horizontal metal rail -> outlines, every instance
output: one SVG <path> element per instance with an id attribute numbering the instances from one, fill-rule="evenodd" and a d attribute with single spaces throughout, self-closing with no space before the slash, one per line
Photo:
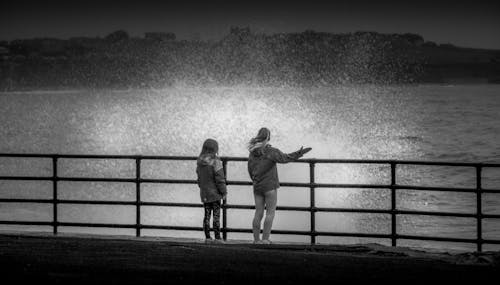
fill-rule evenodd
<path id="1" fill-rule="evenodd" d="M 277 210 L 290 211 L 332 212 L 341 213 L 389 214 L 394 212 L 399 215 L 417 215 L 436 216 L 459 217 L 464 217 L 475 218 L 477 214 L 469 213 L 446 212 L 428 211 L 406 210 L 377 209 L 349 208 L 312 207 L 289 206 L 277 206 Z M 135 205 L 144 206 L 173 207 L 202 208 L 204 205 L 197 203 L 186 203 L 164 202 L 152 202 L 142 201 L 138 203 L 134 201 L 91 200 L 84 200 L 58 199 L 56 203 L 61 204 L 108 205 L 137 206 Z M 0 198 L 0 203 L 37 203 L 52 204 L 54 199 L 37 199 L 15 198 Z M 245 205 L 227 204 L 221 207 L 227 209 L 245 209 L 252 210 L 256 207 L 252 205 Z M 482 218 L 500 218 L 500 214 L 482 214 Z"/>
<path id="2" fill-rule="evenodd" d="M 308 159 L 300 159 L 294 162 L 301 163 L 320 163 L 351 164 L 388 164 L 395 163 L 401 165 L 422 165 L 445 166 L 456 166 L 473 167 L 480 166 L 484 168 L 487 167 L 500 167 L 500 163 L 482 163 L 460 162 L 438 161 L 418 161 L 396 160 L 356 159 L 322 159 L 310 158 Z M 0 153 L 0 157 L 33 158 L 51 158 L 55 157 L 63 159 L 65 158 L 70 159 L 129 159 L 133 160 L 137 159 L 146 160 L 196 160 L 198 156 L 164 156 L 142 155 L 116 155 L 68 154 L 41 154 L 19 153 Z M 239 161 L 244 162 L 249 159 L 246 157 L 232 157 L 222 156 L 220 160 L 229 161 Z"/>
<path id="3" fill-rule="evenodd" d="M 290 206 L 278 206 L 277 210 L 309 212 L 311 217 L 311 227 L 309 231 L 286 230 L 273 230 L 273 233 L 310 236 L 312 244 L 316 243 L 316 236 L 354 237 L 388 239 L 392 241 L 392 245 L 396 245 L 398 240 L 404 239 L 470 243 L 476 243 L 478 251 L 482 251 L 482 244 L 500 244 L 500 240 L 482 238 L 482 220 L 487 219 L 500 219 L 500 214 L 486 214 L 482 212 L 482 193 L 500 194 L 500 189 L 485 189 L 482 185 L 482 169 L 487 168 L 499 168 L 500 164 L 492 163 L 445 162 L 429 161 L 369 160 L 361 159 L 311 159 L 299 159 L 296 163 L 309 163 L 310 175 L 310 183 L 286 182 L 280 183 L 281 186 L 310 188 L 310 207 Z M 141 162 L 151 160 L 170 160 L 191 161 L 196 160 L 197 156 L 153 156 L 131 155 L 92 155 L 0 153 L 0 158 L 39 158 L 52 160 L 52 174 L 45 176 L 0 176 L 0 180 L 53 181 L 53 198 L 39 199 L 17 198 L 0 198 L 0 203 L 40 203 L 53 205 L 53 221 L 20 221 L 0 220 L 0 224 L 15 225 L 50 226 L 56 235 L 59 227 L 90 227 L 135 229 L 136 235 L 140 236 L 143 229 L 202 231 L 201 227 L 155 225 L 141 224 L 141 207 L 177 207 L 202 208 L 202 203 L 185 203 L 142 201 L 140 196 L 141 190 L 141 184 L 150 183 L 173 184 L 197 184 L 195 179 L 169 179 L 147 178 L 141 176 Z M 401 185 L 396 183 L 396 168 L 399 165 L 471 167 L 476 170 L 476 187 L 441 187 L 410 185 Z M 456 217 L 476 219 L 477 227 L 477 238 L 462 238 L 435 236 L 425 236 L 398 234 L 396 227 L 396 218 L 403 215 L 416 215 L 446 217 Z M 476 194 L 476 213 L 445 212 L 398 209 L 396 203 L 397 192 L 404 190 L 454 192 Z M 315 182 L 315 167 L 317 163 L 326 164 L 382 164 L 390 167 L 391 175 L 391 184 L 361 184 L 319 183 Z M 315 192 L 317 188 L 338 188 L 379 189 L 391 192 L 391 207 L 387 209 L 347 208 L 318 207 L 315 204 Z M 316 230 L 315 215 L 320 212 L 343 213 L 376 214 L 387 215 L 391 217 L 391 233 L 324 232 Z M 135 200 L 122 201 L 106 200 L 94 200 L 62 199 L 58 198 L 58 182 L 97 182 L 134 183 L 136 187 L 136 195 Z M 136 207 L 136 222 L 132 224 L 69 222 L 61 222 L 58 213 L 58 205 L 72 205 L 108 205 L 131 206 Z M 58 161 L 65 159 L 97 159 L 114 160 L 118 159 L 135 161 L 135 176 L 111 178 L 107 177 L 67 177 L 58 175 Z M 227 226 L 227 209 L 241 209 L 250 210 L 256 208 L 252 205 L 234 205 L 223 202 L 223 226 L 221 230 L 226 238 L 228 232 L 241 233 L 251 233 L 251 229 L 231 228 Z M 228 161 L 247 162 L 247 157 L 221 157 L 226 172 Z M 252 186 L 252 181 L 234 181 L 228 180 L 226 184 L 231 185 Z"/>

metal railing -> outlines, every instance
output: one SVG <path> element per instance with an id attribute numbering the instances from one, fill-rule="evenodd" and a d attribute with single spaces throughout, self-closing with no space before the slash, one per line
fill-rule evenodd
<path id="1" fill-rule="evenodd" d="M 483 244 L 500 244 L 500 239 L 483 239 L 482 220 L 487 218 L 494 219 L 500 219 L 500 214 L 482 214 L 482 193 L 493 193 L 500 194 L 500 189 L 483 189 L 482 184 L 482 168 L 499 168 L 500 164 L 486 163 L 429 162 L 423 161 L 325 159 L 301 159 L 294 163 L 305 163 L 309 165 L 309 183 L 281 182 L 281 186 L 309 188 L 310 203 L 309 207 L 288 206 L 278 206 L 276 210 L 303 211 L 310 213 L 310 231 L 284 230 L 273 230 L 272 233 L 279 234 L 304 235 L 310 236 L 311 243 L 315 245 L 317 236 L 356 237 L 367 238 L 381 238 L 390 239 L 392 246 L 396 246 L 399 239 L 471 243 L 477 244 L 477 251 L 482 251 Z M 0 203 L 45 203 L 52 204 L 53 212 L 53 221 L 24 221 L 0 220 L 0 225 L 39 225 L 52 226 L 54 235 L 58 233 L 58 227 L 94 227 L 135 229 L 136 236 L 141 236 L 141 229 L 183 230 L 194 231 L 201 231 L 203 227 L 151 225 L 141 224 L 141 206 L 181 207 L 202 207 L 201 203 L 148 202 L 141 200 L 141 183 L 150 183 L 196 184 L 197 180 L 183 179 L 149 179 L 141 177 L 141 161 L 146 160 L 197 160 L 196 156 L 149 156 L 127 155 L 71 155 L 49 154 L 16 154 L 0 153 L 0 157 L 27 158 L 43 158 L 52 160 L 52 176 L 0 176 L 0 180 L 19 180 L 52 181 L 52 199 L 24 199 L 4 198 L 0 199 Z M 476 187 L 470 188 L 415 186 L 409 185 L 398 185 L 396 179 L 396 170 L 398 165 L 416 165 L 470 167 L 475 168 L 476 180 Z M 408 210 L 397 209 L 396 200 L 397 190 L 410 190 L 439 191 L 476 193 L 476 213 L 466 213 Z M 476 238 L 460 238 L 411 235 L 397 233 L 396 220 L 398 215 L 415 215 L 475 218 L 477 231 Z M 340 188 L 389 189 L 391 193 L 391 209 L 364 209 L 317 207 L 315 201 L 315 192 L 316 188 Z M 391 174 L 390 184 L 339 184 L 315 183 L 315 164 L 366 164 L 389 165 Z M 388 214 L 391 218 L 391 232 L 386 234 L 374 233 L 335 232 L 316 231 L 316 212 Z M 135 183 L 136 201 L 113 201 L 62 199 L 58 198 L 58 185 L 60 181 L 113 182 Z M 135 224 L 59 222 L 57 209 L 59 204 L 110 205 L 123 205 L 136 206 L 136 219 Z M 62 177 L 58 175 L 58 159 L 100 159 L 131 160 L 135 161 L 135 178 L 100 178 L 78 177 Z M 235 228 L 227 228 L 227 209 L 254 209 L 253 205 L 230 205 L 224 199 L 222 209 L 222 231 L 224 239 L 228 238 L 226 233 L 251 232 L 251 229 Z M 245 162 L 248 158 L 238 157 L 221 157 L 225 173 L 227 173 L 227 163 L 231 161 Z M 226 185 L 252 185 L 251 181 L 232 181 L 228 180 Z"/>

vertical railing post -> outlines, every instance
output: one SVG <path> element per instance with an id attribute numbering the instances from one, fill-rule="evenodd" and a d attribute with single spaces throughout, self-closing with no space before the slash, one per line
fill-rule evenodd
<path id="1" fill-rule="evenodd" d="M 227 207 L 226 209 L 227 201 L 227 196 L 223 199 L 222 204 L 223 202 L 222 209 L 222 228 L 223 240 L 227 240 Z M 223 161 L 223 168 L 224 176 L 227 182 L 227 161 L 225 158 Z"/>
<path id="2" fill-rule="evenodd" d="M 311 244 L 315 245 L 316 241 L 315 220 L 315 214 L 316 210 L 315 203 L 315 162 L 311 162 L 309 163 L 310 173 L 310 224 Z"/>
<path id="3" fill-rule="evenodd" d="M 139 155 L 135 160 L 136 166 L 136 177 L 135 181 L 136 185 L 136 236 L 140 238 L 141 224 L 141 207 L 140 209 L 141 198 L 140 194 L 141 194 L 140 188 L 141 168 L 141 159 Z"/>
<path id="4" fill-rule="evenodd" d="M 482 251 L 482 242 L 483 244 L 482 235 L 482 182 L 481 184 L 482 176 L 482 166 L 480 165 L 476 165 L 476 201 L 477 209 L 476 213 L 477 227 L 477 251 L 480 252 Z"/>
<path id="5" fill-rule="evenodd" d="M 53 172 L 52 174 L 53 192 L 53 233 L 55 236 L 58 232 L 58 180 L 58 175 L 57 171 L 58 167 L 57 165 L 58 159 L 57 155 L 52 156 L 52 166 Z"/>
<path id="6" fill-rule="evenodd" d="M 395 161 L 390 163 L 391 169 L 391 187 L 390 185 L 391 193 L 391 242 L 392 246 L 396 246 L 397 245 L 396 238 L 397 240 L 396 235 L 397 230 L 396 227 L 396 165 Z"/>

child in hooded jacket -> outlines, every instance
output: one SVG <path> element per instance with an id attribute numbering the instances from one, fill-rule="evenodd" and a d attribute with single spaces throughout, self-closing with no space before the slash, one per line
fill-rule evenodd
<path id="1" fill-rule="evenodd" d="M 227 191 L 223 166 L 222 162 L 218 156 L 218 142 L 212 139 L 207 139 L 204 143 L 200 154 L 197 160 L 197 166 L 196 171 L 198 179 L 198 185 L 200 189 L 200 197 L 204 207 L 204 212 L 203 227 L 207 243 L 213 241 L 210 235 L 210 219 L 213 212 L 213 227 L 215 239 L 216 242 L 223 242 L 220 235 L 220 215 L 221 201 L 227 195 Z"/>
<path id="2" fill-rule="evenodd" d="M 277 168 L 277 163 L 286 163 L 298 160 L 302 156 L 310 151 L 310 147 L 304 148 L 302 147 L 297 151 L 287 154 L 276 148 L 272 147 L 269 143 L 271 136 L 269 129 L 265 128 L 261 128 L 256 136 L 250 140 L 248 147 L 249 152 L 248 165 L 248 172 L 253 184 L 253 188 L 255 204 L 255 213 L 252 225 L 252 230 L 254 237 L 254 243 L 258 243 L 271 244 L 269 239 L 277 205 L 277 191 L 280 186 Z M 264 209 L 266 209 L 266 216 L 264 222 L 262 240 L 260 236 L 261 223 L 264 213 Z"/>

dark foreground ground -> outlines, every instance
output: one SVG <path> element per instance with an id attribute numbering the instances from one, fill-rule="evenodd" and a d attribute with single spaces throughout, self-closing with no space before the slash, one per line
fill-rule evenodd
<path id="1" fill-rule="evenodd" d="M 0 263 L 2 284 L 19 284 L 28 280 L 32 284 L 47 281 L 51 284 L 214 284 L 400 284 L 422 284 L 426 282 L 446 284 L 453 282 L 495 282 L 500 276 L 500 252 L 473 253 L 459 254 L 431 253 L 403 248 L 394 248 L 377 245 L 327 246 L 291 245 L 287 244 L 255 245 L 235 241 L 221 245 L 206 245 L 196 240 L 178 240 L 159 238 L 108 237 L 65 235 L 0 233 Z"/>

